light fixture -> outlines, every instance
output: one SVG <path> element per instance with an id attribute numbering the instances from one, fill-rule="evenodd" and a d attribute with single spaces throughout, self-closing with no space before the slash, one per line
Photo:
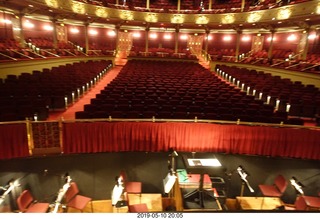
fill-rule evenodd
<path id="1" fill-rule="evenodd" d="M 72 33 L 79 33 L 79 29 L 75 28 L 71 28 L 70 31 Z"/>
<path id="2" fill-rule="evenodd" d="M 1 22 L 7 24 L 12 24 L 12 21 L 7 19 L 2 19 Z"/>
<path id="3" fill-rule="evenodd" d="M 290 41 L 295 41 L 297 38 L 297 36 L 293 34 L 289 35 L 291 36 L 288 36 L 287 40 Z"/>
<path id="4" fill-rule="evenodd" d="M 246 42 L 250 41 L 250 36 L 243 36 L 242 39 L 242 41 Z"/>
<path id="5" fill-rule="evenodd" d="M 316 38 L 316 34 L 310 34 L 308 37 L 309 40 L 312 40 Z"/>
<path id="6" fill-rule="evenodd" d="M 231 36 L 224 36 L 223 39 L 225 41 L 231 41 Z"/>
<path id="7" fill-rule="evenodd" d="M 171 34 L 165 34 L 164 37 L 165 40 L 170 40 L 172 38 Z"/>
<path id="8" fill-rule="evenodd" d="M 107 33 L 108 36 L 112 37 L 116 36 L 116 32 L 113 30 L 109 30 Z"/>
<path id="9" fill-rule="evenodd" d="M 188 35 L 184 34 L 180 36 L 180 39 L 183 40 L 187 40 L 188 39 Z"/>
<path id="10" fill-rule="evenodd" d="M 93 30 L 89 30 L 89 34 L 92 35 L 97 35 L 99 33 L 97 31 L 92 29 Z"/>
<path id="11" fill-rule="evenodd" d="M 34 26 L 35 25 L 28 20 L 26 20 L 26 22 L 24 24 L 25 27 L 28 28 L 33 28 Z"/>
<path id="12" fill-rule="evenodd" d="M 142 35 L 138 32 L 136 32 L 131 35 L 135 38 L 140 38 L 141 36 Z"/>
<path id="13" fill-rule="evenodd" d="M 157 39 L 157 34 L 155 33 L 150 33 L 149 37 L 152 39 Z"/>
<path id="14" fill-rule="evenodd" d="M 44 30 L 51 31 L 53 30 L 53 27 L 50 25 L 44 25 L 43 28 Z"/>

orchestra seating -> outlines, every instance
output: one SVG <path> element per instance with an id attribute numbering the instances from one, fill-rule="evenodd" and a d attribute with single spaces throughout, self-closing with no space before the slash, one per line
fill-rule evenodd
<path id="1" fill-rule="evenodd" d="M 87 89 L 93 85 L 95 79 L 99 74 L 112 66 L 112 62 L 104 60 L 102 61 L 92 61 L 69 64 L 62 66 L 54 67 L 51 69 L 43 69 L 43 71 L 33 71 L 33 73 L 22 73 L 19 75 L 7 75 L 7 76 L 0 85 L 0 121 L 7 121 L 24 120 L 28 118 L 34 119 L 34 116 L 37 116 L 37 120 L 46 120 L 48 116 L 49 110 L 63 110 L 70 104 L 84 93 Z"/>
<path id="2" fill-rule="evenodd" d="M 299 81 L 292 81 L 287 78 L 282 78 L 279 76 L 273 76 L 269 73 L 253 70 L 231 66 L 221 65 L 217 65 L 215 69 L 224 72 L 233 78 L 232 80 L 239 81 L 244 84 L 244 90 L 248 90 L 248 86 L 250 88 L 249 92 L 252 96 L 255 89 L 255 97 L 259 98 L 265 102 L 269 102 L 269 104 L 277 109 L 276 113 L 298 118 L 310 118 L 314 119 L 320 112 L 320 92 L 318 88 L 311 84 L 304 85 Z M 280 101 L 278 106 L 276 101 Z M 296 119 L 291 121 L 297 121 Z"/>
<path id="3" fill-rule="evenodd" d="M 115 79 L 90 101 L 92 102 L 84 106 L 84 111 L 76 112 L 76 119 L 103 118 L 107 118 L 111 116 L 113 118 L 153 118 L 151 117 L 166 119 L 203 119 L 237 121 L 239 118 L 241 121 L 254 122 L 279 123 L 287 119 L 287 115 L 275 113 L 273 105 L 267 104 L 251 95 L 248 95 L 239 88 L 231 85 L 199 64 L 191 62 L 181 62 L 163 61 L 129 60 Z"/>

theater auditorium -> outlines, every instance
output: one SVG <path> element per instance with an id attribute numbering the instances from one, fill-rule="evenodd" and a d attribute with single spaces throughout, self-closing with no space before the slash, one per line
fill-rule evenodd
<path id="1" fill-rule="evenodd" d="M 89 0 L 0 0 L 0 213 L 163 213 L 167 212 L 181 218 L 185 212 L 233 213 L 238 212 L 272 213 L 295 212 L 320 212 L 320 0 Z"/>

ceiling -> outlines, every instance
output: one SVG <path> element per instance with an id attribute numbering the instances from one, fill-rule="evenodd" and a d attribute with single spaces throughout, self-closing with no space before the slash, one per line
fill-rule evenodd
<path id="1" fill-rule="evenodd" d="M 80 25 L 87 23 L 91 26 L 100 27 L 109 27 L 113 28 L 118 27 L 129 30 L 145 30 L 146 28 L 150 28 L 150 30 L 162 30 L 173 31 L 177 29 L 182 32 L 200 33 L 208 31 L 212 33 L 223 32 L 234 32 L 238 30 L 249 33 L 261 33 L 265 32 L 268 33 L 272 30 L 277 30 L 277 32 L 298 31 L 310 26 L 320 28 L 320 16 L 311 14 L 292 18 L 280 21 L 276 20 L 271 20 L 266 22 L 252 23 L 245 22 L 238 24 L 232 24 L 210 23 L 204 25 L 200 25 L 193 23 L 173 24 L 169 22 L 156 22 L 150 23 L 140 20 L 123 20 L 119 18 L 111 18 L 113 17 L 104 18 L 96 16 L 89 16 L 86 14 L 71 13 L 63 8 L 51 8 L 44 4 L 39 4 L 40 1 L 24 0 L 0 0 L 0 10 L 16 14 L 22 14 L 27 17 L 35 19 L 48 21 L 53 18 L 65 24 Z"/>

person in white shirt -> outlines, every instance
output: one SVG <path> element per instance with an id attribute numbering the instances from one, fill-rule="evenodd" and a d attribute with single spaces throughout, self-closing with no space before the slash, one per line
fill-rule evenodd
<path id="1" fill-rule="evenodd" d="M 111 202 L 112 200 L 112 205 L 114 206 L 116 205 L 118 201 L 122 201 L 124 198 L 123 199 L 124 193 L 124 185 L 122 176 L 118 176 L 115 178 L 116 182 L 116 183 L 113 189 L 112 193 Z"/>

